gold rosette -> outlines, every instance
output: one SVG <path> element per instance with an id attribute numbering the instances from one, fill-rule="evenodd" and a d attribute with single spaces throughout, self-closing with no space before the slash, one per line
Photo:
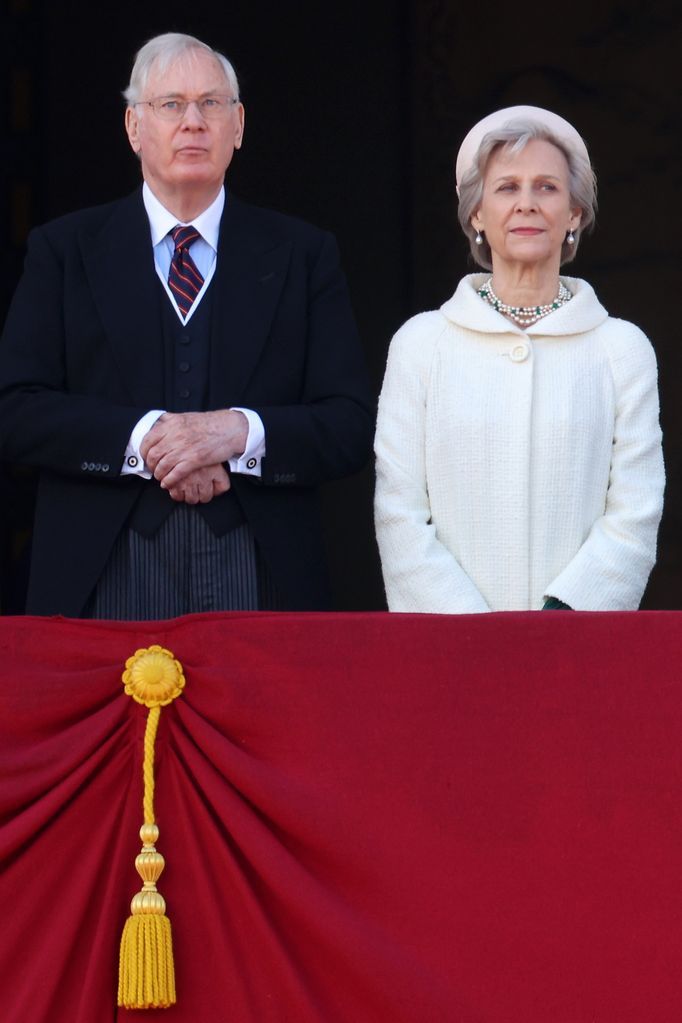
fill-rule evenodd
<path id="1" fill-rule="evenodd" d="M 158 645 L 153 645 L 147 648 L 137 650 L 134 655 L 127 659 L 122 679 L 126 694 L 131 696 L 137 702 L 150 708 L 166 706 L 182 693 L 185 685 L 185 680 L 182 667 L 170 651 Z"/>

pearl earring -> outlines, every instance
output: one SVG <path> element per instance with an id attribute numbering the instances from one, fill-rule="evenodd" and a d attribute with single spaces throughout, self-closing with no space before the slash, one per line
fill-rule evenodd
<path id="1" fill-rule="evenodd" d="M 475 237 L 475 244 L 479 246 L 483 244 L 483 239 L 482 235 L 480 231 L 477 231 L 477 233 Z"/>
<path id="2" fill-rule="evenodd" d="M 572 229 L 569 229 L 569 231 L 568 235 L 566 239 L 567 244 L 572 245 L 575 243 L 575 237 Z"/>

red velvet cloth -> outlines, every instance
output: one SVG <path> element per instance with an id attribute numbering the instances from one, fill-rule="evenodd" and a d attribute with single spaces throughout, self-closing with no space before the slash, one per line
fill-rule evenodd
<path id="1" fill-rule="evenodd" d="M 661 1023 L 682 1019 L 682 739 L 681 614 L 675 613 L 584 614 L 550 613 L 465 616 L 234 614 L 193 616 L 170 622 L 137 624 L 1 618 L 0 997 L 1 1023 L 105 1023 L 155 1017 L 116 1008 L 118 944 L 131 897 L 141 886 L 134 865 L 142 814 L 141 744 L 147 712 L 124 694 L 120 678 L 127 656 L 155 642 L 170 648 L 186 669 L 186 693 L 162 714 L 157 742 L 156 809 L 166 869 L 159 883 L 173 928 L 179 1003 L 158 1015 L 168 1023 Z"/>

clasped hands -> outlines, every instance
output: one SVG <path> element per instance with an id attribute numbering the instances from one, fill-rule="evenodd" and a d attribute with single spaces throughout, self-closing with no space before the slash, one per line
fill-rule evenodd
<path id="1" fill-rule="evenodd" d="M 140 452 L 149 470 L 174 500 L 191 504 L 206 503 L 230 489 L 230 479 L 224 463 L 243 454 L 248 438 L 248 421 L 242 412 L 231 410 L 218 410 L 209 412 L 165 413 L 159 417 L 140 445 Z"/>

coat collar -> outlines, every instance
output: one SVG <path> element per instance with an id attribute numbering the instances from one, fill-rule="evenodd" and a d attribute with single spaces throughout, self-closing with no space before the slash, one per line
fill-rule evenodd
<path id="1" fill-rule="evenodd" d="M 291 243 L 271 233 L 268 218 L 261 211 L 242 202 L 230 192 L 221 223 L 216 271 L 212 285 L 214 289 L 212 328 L 211 369 L 209 399 L 211 407 L 234 404 L 244 400 L 244 395 L 270 332 L 272 322 L 286 278 L 291 252 Z"/>
<path id="2" fill-rule="evenodd" d="M 526 336 L 564 336 L 581 334 L 594 329 L 608 319 L 608 313 L 598 300 L 592 287 L 585 280 L 562 276 L 562 280 L 574 296 L 571 301 L 524 331 L 481 299 L 477 291 L 490 276 L 489 272 L 465 276 L 460 282 L 453 296 L 441 306 L 441 311 L 447 319 L 458 325 L 480 333 L 499 334 L 507 333 Z"/>
<path id="3" fill-rule="evenodd" d="M 112 205 L 110 215 L 93 234 L 82 232 L 79 239 L 84 265 L 90 288 L 115 359 L 135 405 L 151 408 L 158 407 L 163 397 L 163 359 L 162 290 L 156 276 L 149 224 L 143 204 L 140 187 L 133 195 Z"/>

